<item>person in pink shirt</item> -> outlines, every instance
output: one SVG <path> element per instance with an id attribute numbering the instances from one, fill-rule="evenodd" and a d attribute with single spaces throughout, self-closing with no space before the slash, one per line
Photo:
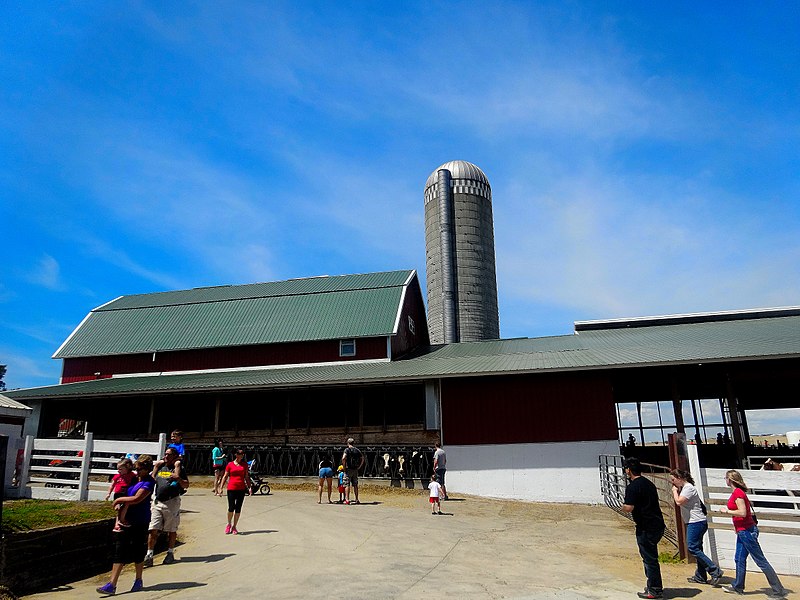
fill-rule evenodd
<path id="1" fill-rule="evenodd" d="M 124 458 L 117 463 L 118 473 L 113 476 L 105 499 L 108 500 L 112 495 L 115 500 L 121 497 L 127 496 L 128 488 L 137 480 L 137 476 L 133 469 L 133 462 L 128 458 Z M 127 525 L 126 520 L 127 504 L 115 504 L 115 508 L 118 512 L 114 530 L 118 532 L 123 527 Z"/>
<path id="2" fill-rule="evenodd" d="M 243 448 L 237 448 L 234 460 L 226 465 L 224 474 L 220 486 L 221 490 L 227 484 L 228 510 L 225 534 L 239 534 L 237 527 L 246 493 L 252 494 L 252 482 L 249 475 L 249 469 Z"/>

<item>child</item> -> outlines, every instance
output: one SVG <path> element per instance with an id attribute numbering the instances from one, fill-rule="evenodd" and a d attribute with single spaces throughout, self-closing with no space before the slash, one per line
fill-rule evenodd
<path id="1" fill-rule="evenodd" d="M 133 470 L 133 463 L 129 458 L 124 458 L 117 463 L 118 473 L 113 476 L 105 499 L 107 500 L 111 497 L 112 493 L 115 500 L 121 497 L 127 496 L 128 487 L 133 484 L 137 477 Z M 115 524 L 114 531 L 120 531 L 121 527 L 127 526 L 125 516 L 127 511 L 128 503 L 115 506 L 118 513 Z"/>
<path id="2" fill-rule="evenodd" d="M 344 467 L 340 464 L 338 468 L 338 490 L 340 495 L 338 503 L 345 503 L 345 489 L 346 485 L 345 481 L 347 477 L 344 471 Z"/>
<path id="3" fill-rule="evenodd" d="M 179 430 L 174 430 L 171 434 L 171 442 L 168 446 L 168 448 L 174 448 L 178 453 L 178 460 L 183 460 L 185 457 L 185 448 L 183 442 L 183 432 Z"/>
<path id="4" fill-rule="evenodd" d="M 431 475 L 431 482 L 428 487 L 430 491 L 430 496 L 429 501 L 431 505 L 432 514 L 437 514 L 437 512 L 434 508 L 434 503 L 438 510 L 438 514 L 442 514 L 441 510 L 440 499 L 441 486 L 436 479 L 438 479 L 436 474 Z"/>

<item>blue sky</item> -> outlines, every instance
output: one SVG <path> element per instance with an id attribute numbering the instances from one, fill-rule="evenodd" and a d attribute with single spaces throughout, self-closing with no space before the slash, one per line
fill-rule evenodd
<path id="1" fill-rule="evenodd" d="M 7 364 L 9 388 L 56 383 L 61 365 L 49 357 L 91 308 L 124 294 L 319 275 L 415 268 L 425 277 L 422 191 L 427 175 L 446 160 L 465 159 L 483 168 L 493 187 L 502 337 L 568 334 L 574 320 L 800 304 L 800 3 L 733 4 L 557 2 L 255 3 L 7 3 L 0 29 L 0 195 L 5 260 L 0 281 L 0 363 Z M 800 429 L 800 409 L 763 424 L 763 428 Z"/>

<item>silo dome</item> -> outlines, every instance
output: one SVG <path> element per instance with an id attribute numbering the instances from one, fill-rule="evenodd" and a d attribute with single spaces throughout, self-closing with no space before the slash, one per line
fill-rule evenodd
<path id="1" fill-rule="evenodd" d="M 491 189 L 488 179 L 485 174 L 478 166 L 466 161 L 457 160 L 444 163 L 430 174 L 425 185 L 424 198 L 426 206 L 436 195 L 437 191 L 438 171 L 445 170 L 450 172 L 451 187 L 454 193 L 461 193 L 470 194 L 482 197 L 491 202 Z"/>
<path id="2" fill-rule="evenodd" d="M 446 162 L 432 172 L 428 178 L 425 185 L 426 189 L 430 187 L 436 183 L 438 170 L 447 170 L 451 172 L 452 179 L 467 179 L 483 183 L 489 185 L 488 179 L 482 170 L 477 166 L 469 162 L 457 160 Z"/>

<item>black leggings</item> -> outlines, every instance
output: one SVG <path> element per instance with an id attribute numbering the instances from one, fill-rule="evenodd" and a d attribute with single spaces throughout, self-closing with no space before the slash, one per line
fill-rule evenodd
<path id="1" fill-rule="evenodd" d="M 246 493 L 246 490 L 227 490 L 228 506 L 228 512 L 242 513 L 241 511 Z"/>

